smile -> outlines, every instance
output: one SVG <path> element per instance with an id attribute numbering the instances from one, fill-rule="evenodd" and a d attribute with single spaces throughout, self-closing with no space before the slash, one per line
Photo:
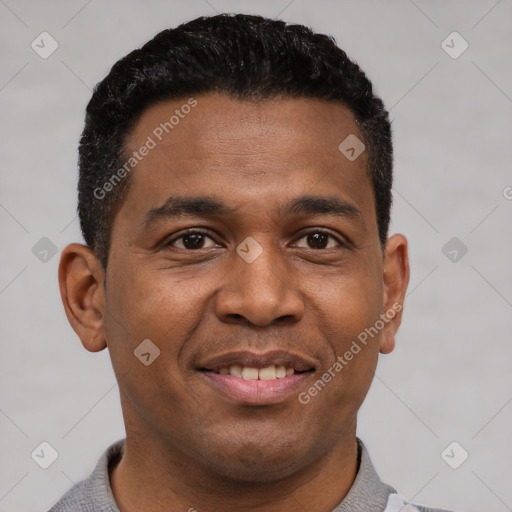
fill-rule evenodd
<path id="1" fill-rule="evenodd" d="M 271 365 L 263 368 L 259 368 L 239 365 L 230 365 L 232 366 L 220 368 L 217 373 L 224 375 L 229 375 L 247 380 L 270 380 L 281 379 L 294 374 L 295 370 L 290 367 Z"/>
<path id="2" fill-rule="evenodd" d="M 281 351 L 275 351 L 262 354 L 258 354 L 250 352 L 240 352 L 227 354 L 212 358 L 204 363 L 199 369 L 207 383 L 229 400 L 242 405 L 267 405 L 276 404 L 284 401 L 298 393 L 304 382 L 314 375 L 315 369 L 314 363 L 301 356 Z"/>

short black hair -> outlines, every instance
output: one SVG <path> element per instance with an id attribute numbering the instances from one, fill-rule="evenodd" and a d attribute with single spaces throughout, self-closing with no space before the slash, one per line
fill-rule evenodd
<path id="1" fill-rule="evenodd" d="M 106 270 L 113 222 L 129 186 L 131 174 L 105 188 L 105 184 L 121 169 L 127 157 L 123 150 L 126 137 L 146 108 L 162 100 L 177 99 L 208 92 L 220 92 L 241 100 L 264 100 L 282 96 L 320 99 L 342 103 L 352 111 L 368 152 L 368 171 L 372 182 L 381 246 L 387 241 L 392 198 L 392 142 L 390 121 L 381 99 L 373 93 L 372 84 L 356 63 L 352 62 L 331 36 L 314 33 L 309 27 L 254 15 L 234 14 L 222 14 L 209 17 L 200 17 L 171 29 L 163 30 L 139 49 L 134 50 L 115 64 L 107 75 L 96 87 L 86 110 L 85 126 L 80 140 L 79 157 L 78 211 L 84 240 L 92 248 Z"/>

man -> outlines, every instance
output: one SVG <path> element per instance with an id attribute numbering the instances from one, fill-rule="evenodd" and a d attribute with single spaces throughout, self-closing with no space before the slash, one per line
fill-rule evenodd
<path id="1" fill-rule="evenodd" d="M 87 350 L 98 351 L 108 347 L 120 392 L 127 437 L 107 449 L 90 478 L 72 488 L 51 511 L 253 511 L 322 512 L 431 511 L 405 502 L 393 488 L 380 482 L 362 442 L 356 438 L 356 415 L 372 381 L 379 354 L 393 351 L 409 277 L 407 241 L 400 233 L 388 237 L 391 204 L 392 148 L 388 115 L 365 75 L 330 38 L 298 25 L 247 15 L 221 15 L 195 20 L 162 33 L 115 64 L 108 76 L 98 85 L 89 104 L 80 145 L 79 213 L 86 245 L 70 244 L 62 253 L 59 272 L 60 289 L 67 317 Z"/>

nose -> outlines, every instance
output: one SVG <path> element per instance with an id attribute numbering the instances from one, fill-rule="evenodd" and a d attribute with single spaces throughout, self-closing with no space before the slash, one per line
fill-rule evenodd
<path id="1" fill-rule="evenodd" d="M 234 263 L 216 295 L 215 308 L 217 316 L 221 321 L 229 323 L 243 322 L 262 327 L 284 322 L 289 322 L 293 323 L 298 321 L 304 316 L 304 304 L 297 291 L 296 276 L 292 276 L 292 271 L 279 253 L 279 249 L 274 250 L 267 246 L 254 261 L 250 262 L 241 257 L 238 253 L 233 253 Z"/>

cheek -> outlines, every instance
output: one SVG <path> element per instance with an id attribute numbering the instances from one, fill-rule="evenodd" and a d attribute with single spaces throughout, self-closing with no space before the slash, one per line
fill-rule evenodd
<path id="1" fill-rule="evenodd" d="M 330 354 L 319 377 L 327 373 L 334 375 L 329 386 L 332 392 L 330 399 L 337 402 L 349 400 L 355 408 L 361 403 L 371 383 L 378 358 L 380 333 L 371 329 L 376 323 L 382 311 L 382 286 L 376 279 L 377 272 L 369 268 L 364 272 L 348 272 L 331 281 L 329 288 L 317 293 L 315 300 L 322 312 L 323 327 L 320 327 L 330 348 Z"/>
<path id="2" fill-rule="evenodd" d="M 105 322 L 108 346 L 114 369 L 118 378 L 129 373 L 126 390 L 133 397 L 146 395 L 145 401 L 150 401 L 160 393 L 168 394 L 166 400 L 179 400 L 185 385 L 183 381 L 184 369 L 182 364 L 188 348 L 187 341 L 204 318 L 206 303 L 205 298 L 211 285 L 206 279 L 185 279 L 164 271 L 135 269 L 131 272 L 128 266 L 117 266 L 123 270 L 112 273 L 108 286 L 107 305 L 108 315 Z M 147 367 L 144 363 L 152 360 L 153 354 L 158 355 Z M 142 343 L 146 344 L 150 350 L 142 350 Z M 148 352 L 150 356 L 138 357 Z"/>
<path id="3" fill-rule="evenodd" d="M 348 268 L 344 269 L 330 279 L 323 281 L 324 285 L 321 289 L 317 289 L 312 300 L 317 305 L 325 321 L 325 327 L 324 331 L 332 346 L 338 354 L 345 350 L 352 340 L 357 338 L 367 328 L 375 323 L 382 311 L 382 284 L 378 279 L 378 268 L 369 265 L 359 268 Z"/>
<path id="4" fill-rule="evenodd" d="M 108 295 L 107 305 L 113 321 L 109 321 L 113 337 L 120 331 L 121 323 L 123 328 L 125 337 L 127 333 L 132 341 L 150 339 L 163 347 L 170 348 L 179 343 L 184 332 L 191 328 L 200 316 L 200 310 L 204 293 L 204 286 L 198 286 L 194 281 L 169 278 L 164 271 L 139 271 L 125 272 L 121 275 L 112 276 L 111 282 L 116 284 Z"/>
<path id="5" fill-rule="evenodd" d="M 130 272 L 126 271 L 112 275 L 107 300 L 108 315 L 105 324 L 109 351 L 120 389 L 126 400 L 126 410 L 146 418 L 160 418 L 156 423 L 162 423 L 171 428 L 178 428 L 181 414 L 172 414 L 172 411 L 187 410 L 199 406 L 189 394 L 180 369 L 180 356 L 183 346 L 200 319 L 201 289 L 175 281 L 170 282 L 163 277 L 164 272 Z"/>

